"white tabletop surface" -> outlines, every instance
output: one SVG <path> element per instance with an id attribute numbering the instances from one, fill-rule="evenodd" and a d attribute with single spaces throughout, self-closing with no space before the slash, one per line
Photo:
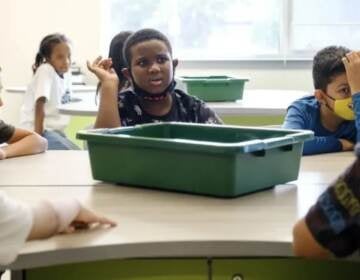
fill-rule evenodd
<path id="1" fill-rule="evenodd" d="M 221 199 L 202 196 L 104 184 L 100 185 L 90 178 L 89 164 L 86 151 L 50 151 L 45 154 L 7 160 L 0 162 L 1 189 L 13 197 L 32 203 L 42 198 L 76 197 L 89 207 L 117 221 L 119 227 L 108 229 L 98 229 L 67 236 L 61 235 L 46 240 L 28 242 L 12 268 L 17 269 L 69 263 L 120 258 L 196 257 L 291 256 L 292 226 L 298 218 L 304 215 L 320 194 L 337 175 L 355 159 L 352 153 L 341 153 L 302 157 L 299 180 L 264 191 L 233 199 Z"/>
<path id="2" fill-rule="evenodd" d="M 244 92 L 243 99 L 235 102 L 208 102 L 209 107 L 215 110 L 216 113 L 220 115 L 285 115 L 287 107 L 295 100 L 309 94 L 309 92 L 289 90 L 245 90 Z M 81 101 L 73 102 L 59 106 L 60 113 L 69 115 L 88 116 L 95 116 L 98 110 L 98 106 L 95 102 L 95 92 L 93 91 L 75 93 L 73 97 L 81 99 Z"/>

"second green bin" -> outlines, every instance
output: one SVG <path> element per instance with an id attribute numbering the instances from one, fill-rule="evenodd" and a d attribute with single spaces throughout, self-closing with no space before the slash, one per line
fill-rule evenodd
<path id="1" fill-rule="evenodd" d="M 242 99 L 245 83 L 249 80 L 246 78 L 243 79 L 226 76 L 183 76 L 176 79 L 185 85 L 185 90 L 188 94 L 193 95 L 207 102 L 215 102 L 234 101 Z"/>

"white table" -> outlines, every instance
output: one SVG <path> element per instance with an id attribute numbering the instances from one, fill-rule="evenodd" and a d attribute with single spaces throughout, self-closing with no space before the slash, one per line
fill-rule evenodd
<path id="1" fill-rule="evenodd" d="M 7 174 L 0 177 L 1 189 L 13 197 L 32 203 L 42 198 L 55 198 L 76 197 L 93 209 L 116 220 L 120 224 L 116 228 L 81 232 L 69 236 L 59 235 L 46 240 L 28 242 L 21 252 L 19 258 L 9 267 L 14 270 L 15 279 L 22 279 L 27 271 L 43 267 L 55 268 L 59 265 L 84 262 L 144 258 L 154 259 L 162 257 L 166 267 L 166 258 L 202 258 L 205 265 L 206 258 L 228 258 L 269 257 L 292 257 L 291 242 L 292 238 L 291 229 L 297 219 L 305 213 L 331 181 L 355 159 L 352 152 L 303 157 L 298 180 L 264 191 L 234 199 L 223 199 L 108 184 L 100 184 L 91 178 L 87 151 L 50 151 L 44 154 L 10 159 L 0 162 L 0 174 Z M 332 263 L 331 265 L 343 265 L 340 263 Z M 96 267 L 99 263 L 90 263 Z M 353 270 L 357 268 L 355 263 Z"/>
<path id="2" fill-rule="evenodd" d="M 235 102 L 208 102 L 209 107 L 215 110 L 216 113 L 220 115 L 269 115 L 285 115 L 287 107 L 295 100 L 309 94 L 309 92 L 289 90 L 245 90 L 242 100 L 239 100 Z M 95 91 L 88 91 L 74 94 L 74 97 L 82 99 L 80 101 L 66 104 L 59 106 L 60 113 L 68 115 L 87 116 L 96 116 L 98 110 L 98 106 L 95 102 Z"/>

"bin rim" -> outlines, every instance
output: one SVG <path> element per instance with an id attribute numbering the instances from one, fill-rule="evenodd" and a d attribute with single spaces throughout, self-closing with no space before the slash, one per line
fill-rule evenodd
<path id="1" fill-rule="evenodd" d="M 211 153 L 222 153 L 226 154 L 231 153 L 250 153 L 273 148 L 296 144 L 296 143 L 314 138 L 314 132 L 307 130 L 298 130 L 278 128 L 227 125 L 186 123 L 176 122 L 163 122 L 161 123 L 153 123 L 124 127 L 101 129 L 80 130 L 77 134 L 78 139 L 105 143 L 114 144 L 114 140 L 122 139 L 116 142 L 117 145 L 121 145 L 159 148 L 163 149 L 184 150 L 188 150 Z M 171 138 L 166 139 L 158 137 L 136 136 L 124 134 L 119 134 L 119 132 L 133 131 L 135 129 L 141 129 L 153 126 L 194 126 L 206 128 L 212 127 L 220 129 L 229 129 L 244 130 L 267 130 L 273 132 L 287 132 L 290 134 L 266 139 L 257 139 L 239 142 L 227 143 L 208 141 Z"/>
<path id="2" fill-rule="evenodd" d="M 178 80 L 185 82 L 212 82 L 231 81 L 239 81 L 246 82 L 250 80 L 250 78 L 248 77 L 239 77 L 223 75 L 218 75 L 198 76 L 190 76 L 185 75 L 176 77 Z"/>

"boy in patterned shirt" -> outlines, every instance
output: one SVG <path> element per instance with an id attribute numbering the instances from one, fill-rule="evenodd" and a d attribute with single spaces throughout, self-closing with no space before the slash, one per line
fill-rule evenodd
<path id="1" fill-rule="evenodd" d="M 202 101 L 175 88 L 174 74 L 178 61 L 172 58 L 172 49 L 169 40 L 163 34 L 156 30 L 150 29 L 142 29 L 131 35 L 126 41 L 123 50 L 123 58 L 127 67 L 123 69 L 123 73 L 131 83 L 131 87 L 123 91 L 118 92 L 119 86 L 119 81 L 116 74 L 111 68 L 111 62 L 108 60 L 96 60 L 91 65 L 88 63 L 89 70 L 93 72 L 99 79 L 101 83 L 100 104 L 98 115 L 104 118 L 106 113 L 107 118 L 106 127 L 130 126 L 138 124 L 157 122 L 168 122 L 173 121 L 197 123 L 214 123 L 218 124 L 222 123 L 221 119 Z"/>

